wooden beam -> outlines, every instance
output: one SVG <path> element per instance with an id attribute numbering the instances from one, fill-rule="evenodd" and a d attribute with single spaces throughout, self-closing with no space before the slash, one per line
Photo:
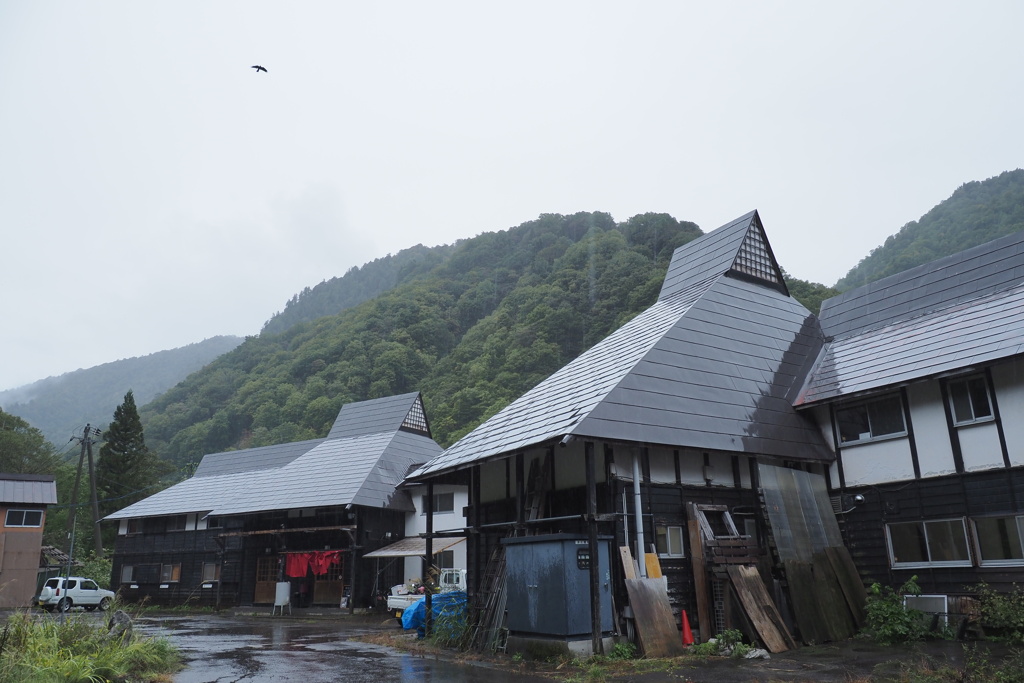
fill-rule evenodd
<path id="1" fill-rule="evenodd" d="M 699 521 L 695 519 L 688 519 L 687 525 L 690 548 L 691 566 L 694 579 L 694 587 L 696 598 L 698 617 L 698 631 L 701 642 L 706 642 L 714 633 L 710 617 L 707 580 L 704 564 L 703 548 Z"/>

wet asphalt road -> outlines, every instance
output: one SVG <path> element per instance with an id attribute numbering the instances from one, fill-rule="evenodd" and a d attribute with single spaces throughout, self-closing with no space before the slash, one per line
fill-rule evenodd
<path id="1" fill-rule="evenodd" d="M 279 617 L 230 617 L 215 615 L 163 615 L 137 619 L 135 627 L 142 634 L 166 637 L 177 647 L 187 662 L 186 668 L 174 677 L 174 683 L 322 683 L 342 681 L 378 683 L 440 681 L 456 683 L 485 680 L 491 683 L 523 683 L 546 679 L 514 674 L 474 665 L 461 665 L 441 660 L 424 658 L 383 647 L 349 640 L 353 636 L 379 630 L 379 624 L 346 620 L 303 620 Z"/>

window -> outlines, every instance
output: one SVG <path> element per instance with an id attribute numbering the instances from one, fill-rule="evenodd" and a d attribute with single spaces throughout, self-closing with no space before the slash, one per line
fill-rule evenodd
<path id="1" fill-rule="evenodd" d="M 655 543 L 657 552 L 659 556 L 670 557 L 685 557 L 683 542 L 683 528 L 680 526 L 656 526 L 655 531 Z"/>
<path id="2" fill-rule="evenodd" d="M 953 415 L 954 425 L 963 425 L 990 420 L 993 416 L 987 383 L 985 377 L 979 375 L 960 380 L 950 381 L 948 385 L 949 399 Z"/>
<path id="3" fill-rule="evenodd" d="M 180 563 L 174 563 L 170 564 L 163 564 L 161 568 L 161 583 L 172 582 L 176 582 L 180 581 L 181 565 Z"/>
<path id="4" fill-rule="evenodd" d="M 966 533 L 966 527 L 963 519 L 951 519 L 947 520 L 921 521 L 887 524 L 892 567 L 943 566 L 969 566 L 971 562 Z"/>
<path id="5" fill-rule="evenodd" d="M 454 551 L 450 550 L 445 550 L 435 554 L 435 566 L 440 569 L 454 568 Z"/>
<path id="6" fill-rule="evenodd" d="M 885 436 L 901 435 L 906 434 L 901 399 L 897 394 L 884 398 L 837 408 L 835 414 L 841 443 L 864 441 Z"/>
<path id="7" fill-rule="evenodd" d="M 42 510 L 21 510 L 11 509 L 7 510 L 5 526 L 10 527 L 40 527 L 42 524 Z"/>
<path id="8" fill-rule="evenodd" d="M 123 565 L 121 571 L 121 576 L 120 583 L 134 583 L 134 566 L 130 565 Z"/>
<path id="9" fill-rule="evenodd" d="M 186 529 L 187 515 L 176 515 L 167 518 L 167 523 L 166 527 L 167 531 L 182 531 Z"/>
<path id="10" fill-rule="evenodd" d="M 978 518 L 973 520 L 975 528 L 981 565 L 1018 565 L 1024 563 L 1024 516 L 1005 516 L 1002 517 Z"/>
<path id="11" fill-rule="evenodd" d="M 204 562 L 202 568 L 202 582 L 211 582 L 220 580 L 220 568 L 222 566 L 218 563 Z"/>
<path id="12" fill-rule="evenodd" d="M 434 494 L 433 499 L 433 514 L 444 513 L 450 513 L 454 512 L 454 493 L 450 492 L 448 493 Z M 428 508 L 428 496 L 423 495 L 421 509 L 425 512 Z"/>

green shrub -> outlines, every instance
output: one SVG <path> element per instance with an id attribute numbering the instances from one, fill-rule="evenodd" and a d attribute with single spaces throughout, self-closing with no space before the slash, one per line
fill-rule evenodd
<path id="1" fill-rule="evenodd" d="M 981 616 L 981 624 L 989 637 L 1014 644 L 1024 644 L 1024 593 L 1016 584 L 1011 592 L 999 593 L 984 582 L 971 587 L 977 594 Z"/>
<path id="2" fill-rule="evenodd" d="M 637 649 L 632 643 L 626 642 L 619 642 L 614 645 L 611 651 L 607 656 L 609 659 L 616 660 L 629 660 L 637 658 Z"/>
<path id="3" fill-rule="evenodd" d="M 904 595 L 919 595 L 921 591 L 917 581 L 917 576 L 913 576 L 897 589 L 875 583 L 869 588 L 866 610 L 866 623 L 862 633 L 881 644 L 888 645 L 922 640 L 928 632 L 926 620 L 923 613 L 916 609 L 904 607 Z"/>
<path id="4" fill-rule="evenodd" d="M 104 621 L 77 614 L 52 615 L 22 611 L 9 616 L 6 627 L 7 638 L 0 656 L 0 681 L 17 681 L 21 683 L 104 683 L 108 681 L 151 680 L 157 675 L 175 671 L 180 666 L 177 652 L 166 640 L 134 636 L 126 642 L 106 638 L 107 627 Z"/>
<path id="5" fill-rule="evenodd" d="M 736 658 L 743 658 L 752 650 L 751 646 L 743 643 L 743 633 L 736 629 L 727 629 L 705 643 L 696 644 L 687 648 L 687 655 L 703 658 L 715 656 L 730 656 Z"/>

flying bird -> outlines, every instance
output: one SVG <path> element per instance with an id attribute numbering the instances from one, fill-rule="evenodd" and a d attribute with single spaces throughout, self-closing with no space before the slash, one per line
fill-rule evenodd
<path id="1" fill-rule="evenodd" d="M 260 71 L 267 72 L 267 70 L 265 67 L 258 65 L 254 65 L 250 68 L 256 69 L 258 74 Z"/>

